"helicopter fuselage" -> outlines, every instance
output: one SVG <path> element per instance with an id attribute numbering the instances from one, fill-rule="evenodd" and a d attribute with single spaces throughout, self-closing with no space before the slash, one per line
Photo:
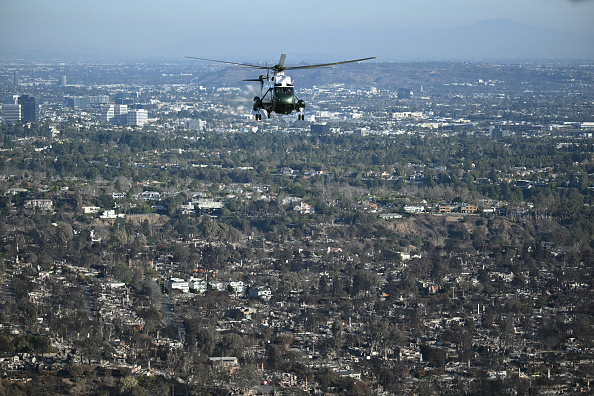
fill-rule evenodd
<path id="1" fill-rule="evenodd" d="M 269 114 L 272 112 L 279 114 L 291 114 L 293 111 L 302 112 L 305 107 L 305 102 L 296 96 L 291 77 L 286 75 L 282 72 L 276 72 L 269 80 L 267 79 L 261 86 L 261 96 L 254 97 L 253 109 L 256 113 L 263 109 Z"/>

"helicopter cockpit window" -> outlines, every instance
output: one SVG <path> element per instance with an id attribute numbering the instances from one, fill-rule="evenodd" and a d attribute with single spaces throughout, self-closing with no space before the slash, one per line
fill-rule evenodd
<path id="1" fill-rule="evenodd" d="M 294 87 L 275 87 L 275 93 L 280 94 L 294 94 Z"/>

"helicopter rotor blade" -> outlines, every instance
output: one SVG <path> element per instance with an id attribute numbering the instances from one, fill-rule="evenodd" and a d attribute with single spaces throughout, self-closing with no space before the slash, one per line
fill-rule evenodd
<path id="1" fill-rule="evenodd" d="M 269 69 L 269 67 L 255 65 L 247 64 L 218 60 L 203 58 L 196 57 L 186 56 L 186 58 L 201 60 L 213 62 L 221 63 L 238 66 L 240 67 L 258 69 Z"/>
<path id="2" fill-rule="evenodd" d="M 242 81 L 251 81 L 255 82 L 256 81 L 263 82 L 263 80 L 269 80 L 269 76 L 267 75 L 260 75 L 259 78 L 255 79 L 243 79 Z"/>
<path id="3" fill-rule="evenodd" d="M 321 64 L 310 65 L 302 66 L 284 67 L 283 69 L 286 70 L 290 70 L 305 69 L 321 67 L 327 67 L 336 65 L 352 63 L 364 61 L 373 59 L 377 59 L 377 57 L 367 57 L 369 58 L 364 58 L 360 59 L 352 60 L 337 62 Z"/>
<path id="4" fill-rule="evenodd" d="M 228 67 L 236 67 L 256 69 L 272 71 L 273 69 L 274 73 L 281 72 L 287 70 L 310 69 L 312 68 L 327 67 L 344 64 L 353 63 L 374 59 L 377 59 L 377 57 L 370 57 L 359 59 L 336 62 L 301 66 L 297 66 L 285 67 L 284 65 L 286 58 L 287 54 L 281 54 L 278 65 L 272 66 L 263 66 L 248 64 L 224 61 L 205 58 L 186 56 L 186 58 L 208 61 L 213 62 L 222 63 L 228 65 L 232 65 Z"/>

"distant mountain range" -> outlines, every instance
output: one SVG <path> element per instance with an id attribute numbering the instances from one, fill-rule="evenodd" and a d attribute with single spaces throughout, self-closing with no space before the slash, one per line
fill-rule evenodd
<path id="1" fill-rule="evenodd" d="M 481 20 L 470 25 L 453 28 L 395 29 L 388 32 L 366 32 L 349 29 L 310 31 L 287 35 L 271 33 L 271 37 L 255 37 L 248 32 L 242 36 L 218 36 L 199 37 L 171 43 L 165 48 L 153 48 L 139 52 L 128 52 L 135 47 L 94 49 L 51 47 L 18 49 L 7 47 L 7 40 L 0 44 L 0 50 L 5 57 L 42 58 L 80 58 L 84 59 L 133 58 L 141 56 L 145 60 L 155 59 L 182 60 L 185 55 L 215 58 L 235 61 L 266 62 L 275 62 L 281 53 L 288 53 L 287 63 L 306 62 L 323 62 L 376 55 L 380 61 L 501 61 L 513 62 L 553 60 L 594 60 L 594 36 L 528 25 L 505 19 Z"/>
<path id="2" fill-rule="evenodd" d="M 391 57 L 402 58 L 429 60 L 515 60 L 540 59 L 594 59 L 594 38 L 575 33 L 543 28 L 519 23 L 504 19 L 494 20 L 483 20 L 467 26 L 448 29 L 431 29 L 420 31 L 405 31 L 392 36 Z"/>
<path id="3" fill-rule="evenodd" d="M 295 60 L 313 62 L 369 56 L 377 56 L 384 61 L 438 61 L 442 60 L 469 61 L 509 61 L 577 59 L 584 60 L 594 60 L 594 36 L 528 25 L 505 19 L 481 20 L 470 25 L 453 28 L 396 29 L 389 32 L 365 32 L 346 29 L 300 33 L 297 41 L 291 36 L 279 36 L 267 42 L 265 49 L 253 42 L 253 37 L 236 38 L 232 37 L 208 37 L 185 42 L 169 47 L 167 51 L 176 50 L 181 53 L 199 56 L 221 56 L 225 59 L 247 59 L 263 54 L 290 53 L 286 61 Z M 269 61 L 277 60 L 264 58 Z"/>
<path id="4" fill-rule="evenodd" d="M 375 54 L 385 60 L 409 61 L 414 60 L 455 60 L 476 61 L 499 60 L 594 59 L 594 37 L 522 24 L 504 19 L 494 20 L 483 20 L 470 25 L 453 28 L 432 28 L 409 30 L 396 30 L 385 34 L 369 33 L 358 33 L 355 37 L 345 40 L 350 34 L 346 31 L 327 32 L 320 37 L 319 33 L 308 38 L 306 33 L 303 42 L 311 42 L 317 39 L 325 43 L 325 47 L 335 52 L 347 53 L 352 56 Z"/>

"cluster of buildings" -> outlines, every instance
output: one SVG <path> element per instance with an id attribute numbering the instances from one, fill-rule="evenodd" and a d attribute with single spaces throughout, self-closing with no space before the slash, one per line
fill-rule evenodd
<path id="1" fill-rule="evenodd" d="M 76 109 L 86 109 L 90 107 L 93 107 L 110 104 L 110 97 L 107 95 L 93 95 L 91 96 L 70 96 L 65 98 L 64 102 L 64 106 L 69 108 Z"/>
<path id="2" fill-rule="evenodd" d="M 11 95 L 6 98 L 2 105 L 2 122 L 6 123 L 27 122 L 35 122 L 39 121 L 39 106 L 36 102 L 35 97 L 27 95 Z"/>
<path id="3" fill-rule="evenodd" d="M 242 280 L 229 280 L 225 281 L 215 280 L 208 281 L 200 278 L 191 277 L 187 279 L 177 278 L 171 278 L 166 281 L 166 287 L 172 290 L 178 290 L 183 293 L 192 293 L 203 294 L 209 291 L 228 292 L 234 296 L 246 296 L 252 299 L 267 302 L 271 299 L 272 295 L 271 288 L 264 286 L 246 286 Z"/>
<path id="4" fill-rule="evenodd" d="M 200 197 L 196 194 L 190 201 L 184 202 L 181 206 L 181 213 L 185 214 L 195 213 L 197 209 L 199 211 L 213 212 L 222 209 L 224 206 L 224 202 L 210 198 Z"/>
<path id="5" fill-rule="evenodd" d="M 110 124 L 128 126 L 133 126 L 142 127 L 148 123 L 148 111 L 144 109 L 128 109 L 128 105 L 120 104 L 108 104 L 103 106 L 101 113 L 101 122 L 105 124 Z"/>
<path id="6" fill-rule="evenodd" d="M 142 127 L 148 123 L 148 111 L 145 109 L 131 109 L 125 104 L 117 104 L 109 103 L 109 96 L 105 95 L 96 95 L 98 96 L 76 97 L 67 97 L 65 100 L 65 105 L 75 109 L 85 109 L 92 105 L 101 107 L 100 119 L 103 124 L 111 124 L 116 125 Z M 6 98 L 2 104 L 2 122 L 7 123 L 26 122 L 37 122 L 40 118 L 40 106 L 34 96 L 26 95 L 11 95 Z"/>
<path id="7" fill-rule="evenodd" d="M 514 65 L 502 69 L 476 70 L 467 64 L 455 79 L 446 72 L 430 83 L 424 81 L 410 82 L 396 81 L 390 89 L 348 87 L 343 83 L 329 83 L 323 86 L 311 85 L 307 80 L 300 89 L 305 99 L 316 98 L 308 107 L 306 120 L 329 125 L 312 127 L 313 134 L 348 133 L 362 134 L 425 133 L 428 129 L 433 133 L 479 132 L 490 133 L 496 140 L 520 133 L 548 133 L 571 129 L 592 135 L 593 122 L 569 122 L 588 111 L 582 105 L 566 106 L 559 112 L 568 116 L 556 121 L 554 114 L 548 114 L 546 108 L 557 99 L 547 95 L 544 104 L 530 111 L 522 107 L 540 87 L 538 79 L 519 83 L 513 80 L 485 78 L 482 73 L 495 75 L 516 72 Z M 198 112 L 206 113 L 213 131 L 248 132 L 274 130 L 278 125 L 254 125 L 245 121 L 253 119 L 250 100 L 243 104 L 237 101 L 243 87 L 222 86 L 216 83 L 212 89 L 195 83 L 200 78 L 195 65 L 144 65 L 146 73 L 141 83 L 103 85 L 91 77 L 100 72 L 110 77 L 117 73 L 125 75 L 128 67 L 119 65 L 37 65 L 17 73 L 13 66 L 6 66 L 5 72 L 17 90 L 26 87 L 43 88 L 41 103 L 48 118 L 60 118 L 66 109 L 71 109 L 88 124 L 102 123 L 125 126 L 143 126 L 147 124 L 144 111 L 154 120 L 159 119 L 158 128 L 180 128 L 202 131 L 208 123 L 192 115 Z M 581 91 L 581 81 L 588 81 L 590 71 L 569 67 L 554 70 L 562 75 L 583 75 L 579 78 L 573 78 L 566 88 L 568 96 Z M 524 67 L 519 75 L 537 76 L 541 69 L 537 67 Z M 19 120 L 9 105 L 6 109 L 5 120 Z M 66 84 L 68 69 L 73 73 L 67 80 L 80 80 L 73 84 Z M 429 75 L 435 74 L 431 65 L 423 65 Z M 342 123 L 347 120 L 355 127 L 351 130 Z M 21 119 L 28 122 L 31 118 L 24 114 Z M 306 130 L 295 123 L 295 130 Z M 328 109 L 318 103 L 329 103 Z M 184 117 L 169 117 L 181 113 Z M 86 94 L 92 86 L 92 95 Z M 519 105 L 509 107 L 510 102 Z"/>

